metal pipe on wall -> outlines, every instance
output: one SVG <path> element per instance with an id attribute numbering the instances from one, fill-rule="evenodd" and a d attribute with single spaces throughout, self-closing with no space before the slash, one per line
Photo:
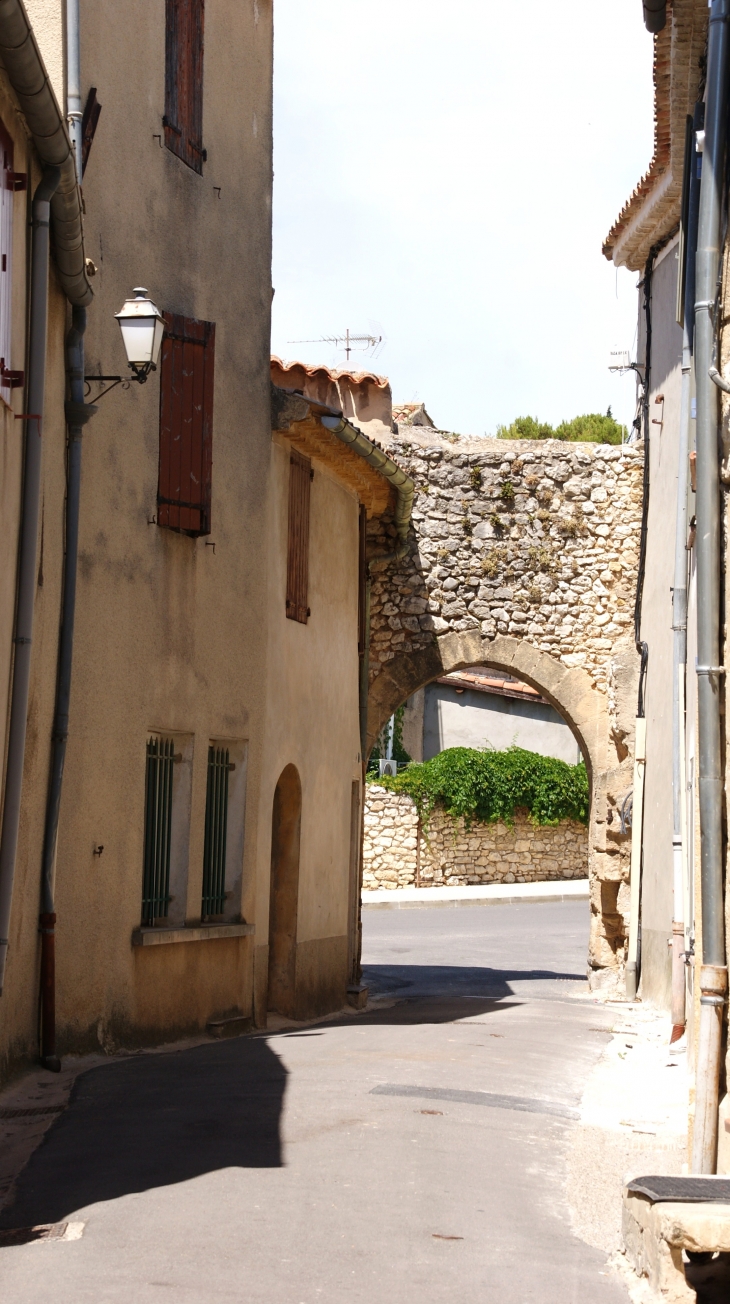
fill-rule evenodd
<path id="1" fill-rule="evenodd" d="M 696 263 L 695 350 L 697 401 L 696 533 L 698 682 L 699 792 L 701 843 L 702 964 L 700 974 L 700 1019 L 692 1161 L 694 1173 L 714 1173 L 717 1159 L 718 1104 L 722 1015 L 727 987 L 723 897 L 722 768 L 720 631 L 721 535 L 718 435 L 718 392 L 708 373 L 713 363 L 714 315 L 720 255 L 722 194 L 728 93 L 728 23 L 730 0 L 712 0 L 709 24 L 704 143 Z"/>
<path id="2" fill-rule="evenodd" d="M 80 25 L 79 0 L 66 0 L 66 69 L 67 91 L 67 118 L 70 138 L 75 160 L 77 177 L 80 183 L 82 175 L 82 121 L 83 117 L 80 80 Z"/>
<path id="3" fill-rule="evenodd" d="M 688 565 L 687 538 L 692 359 L 694 329 L 695 261 L 700 188 L 695 140 L 695 125 L 704 106 L 700 105 L 688 123 L 688 186 L 686 226 L 683 232 L 685 265 L 683 319 L 682 379 L 678 455 L 675 557 L 672 615 L 673 645 L 673 910 L 672 937 L 672 1042 L 682 1037 L 686 1023 L 684 872 L 685 856 L 683 806 L 685 799 L 684 723 L 687 632 L 687 581 Z"/>
<path id="4" fill-rule="evenodd" d="M 55 931 L 54 878 L 58 825 L 68 731 L 75 617 L 83 428 L 97 409 L 84 401 L 84 334 L 86 326 L 86 309 L 74 306 L 72 313 L 72 325 L 66 339 L 66 353 L 70 398 L 67 402 L 68 448 L 65 547 L 62 601 L 55 711 L 52 734 L 51 763 L 46 805 L 42 866 L 40 930 L 42 939 L 41 958 L 41 1058 L 46 1068 L 57 1072 L 61 1066 L 56 1054 L 55 1035 Z"/>
<path id="5" fill-rule="evenodd" d="M 9 939 L 10 913 L 17 855 L 27 724 L 32 636 L 36 587 L 36 568 L 42 456 L 41 430 L 45 391 L 48 302 L 50 201 L 60 181 L 60 168 L 47 166 L 34 194 L 32 206 L 32 239 L 30 285 L 30 321 L 28 351 L 28 383 L 26 401 L 24 472 L 21 514 L 17 597 L 14 634 L 14 652 L 9 731 L 2 827 L 0 835 L 0 994 L 3 989 Z"/>

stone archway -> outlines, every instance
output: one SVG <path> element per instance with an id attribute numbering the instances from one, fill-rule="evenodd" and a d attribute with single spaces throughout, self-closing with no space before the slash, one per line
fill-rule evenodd
<path id="1" fill-rule="evenodd" d="M 371 682 L 368 703 L 368 751 L 388 717 L 413 693 L 439 676 L 475 665 L 504 670 L 534 687 L 556 708 L 571 729 L 585 757 L 590 779 L 589 865 L 591 921 L 588 959 L 590 984 L 593 989 L 611 988 L 619 979 L 624 957 L 626 874 L 625 856 L 616 830 L 608 829 L 609 790 L 625 784 L 625 762 L 619 757 L 609 715 L 607 696 L 596 689 L 587 671 L 567 665 L 523 640 L 507 636 L 485 637 L 477 630 L 446 633 L 434 639 L 427 648 L 397 656 Z"/>

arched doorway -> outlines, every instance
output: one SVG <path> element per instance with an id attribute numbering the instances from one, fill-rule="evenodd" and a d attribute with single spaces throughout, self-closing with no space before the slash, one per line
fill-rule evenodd
<path id="1" fill-rule="evenodd" d="M 593 988 L 610 988 L 619 981 L 624 957 L 628 886 L 628 844 L 613 813 L 617 795 L 631 786 L 631 758 L 627 747 L 620 748 L 610 724 L 608 697 L 596 689 L 589 674 L 582 668 L 570 666 L 523 640 L 505 636 L 483 637 L 477 629 L 441 635 L 427 649 L 394 657 L 371 681 L 368 702 L 368 751 L 373 745 L 385 722 L 410 695 L 439 676 L 475 665 L 504 670 L 537 689 L 543 698 L 554 706 L 570 729 L 585 759 L 590 783 L 591 799 L 588 844 L 588 871 L 590 882 L 590 936 L 588 952 L 589 980 Z"/>
<path id="2" fill-rule="evenodd" d="M 268 985 L 268 1009 L 292 1018 L 295 1012 L 296 962 L 301 814 L 301 784 L 297 768 L 290 763 L 283 771 L 278 780 L 273 799 L 270 892 Z"/>

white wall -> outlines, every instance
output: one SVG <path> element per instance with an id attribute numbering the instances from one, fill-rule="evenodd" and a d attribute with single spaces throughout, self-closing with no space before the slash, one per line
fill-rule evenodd
<path id="1" fill-rule="evenodd" d="M 546 703 L 526 701 L 468 689 L 461 692 L 446 684 L 432 683 L 425 690 L 423 746 L 423 759 L 427 760 L 448 748 L 460 746 L 478 748 L 491 747 L 499 751 L 514 745 L 573 764 L 581 759 L 580 749 L 570 729 L 555 709 Z"/>

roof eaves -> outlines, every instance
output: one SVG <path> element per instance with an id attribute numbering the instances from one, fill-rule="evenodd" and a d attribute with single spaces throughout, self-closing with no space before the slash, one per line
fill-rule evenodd
<path id="1" fill-rule="evenodd" d="M 643 269 L 651 247 L 662 238 L 678 219 L 681 200 L 686 116 L 693 108 L 700 82 L 700 57 L 705 45 L 708 19 L 706 0 L 674 0 L 671 10 L 671 20 L 654 38 L 654 154 L 649 167 L 620 213 L 603 244 L 603 255 L 617 265 L 638 271 Z"/>

